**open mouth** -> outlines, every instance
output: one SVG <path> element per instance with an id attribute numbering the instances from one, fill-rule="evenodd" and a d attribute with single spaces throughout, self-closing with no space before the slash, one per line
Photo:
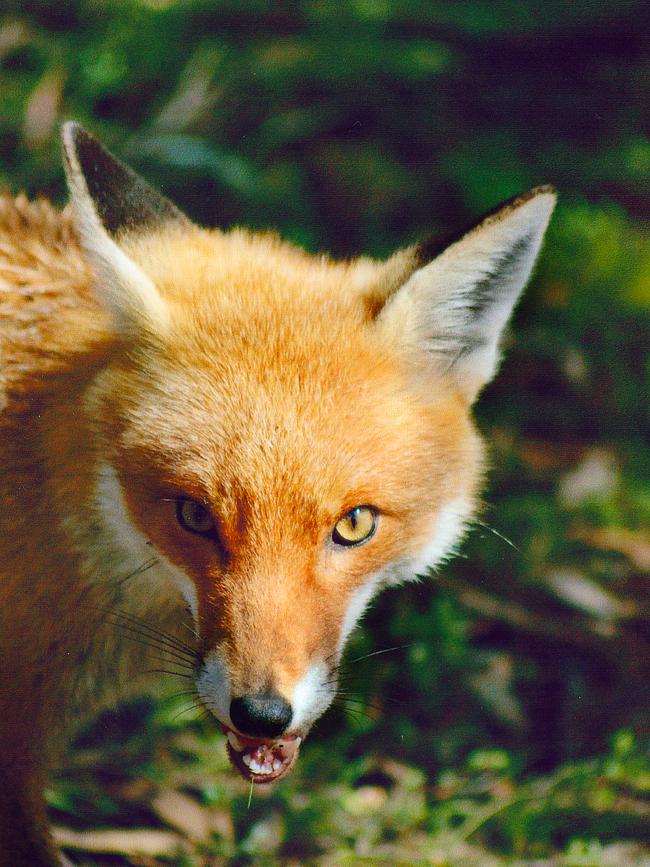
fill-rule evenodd
<path id="1" fill-rule="evenodd" d="M 283 778 L 293 767 L 297 758 L 302 738 L 296 735 L 292 735 L 274 740 L 266 739 L 255 739 L 242 736 L 224 726 L 223 730 L 227 738 L 227 751 L 234 768 L 247 780 L 259 784 L 269 783 Z"/>

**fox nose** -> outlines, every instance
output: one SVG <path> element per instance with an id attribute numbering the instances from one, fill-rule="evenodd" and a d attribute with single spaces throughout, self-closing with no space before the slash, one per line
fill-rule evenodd
<path id="1" fill-rule="evenodd" d="M 275 737 L 281 734 L 287 727 L 291 721 L 293 713 L 291 705 L 283 698 L 276 694 L 258 694 L 256 695 L 246 695 L 232 700 L 230 707 L 231 720 L 241 734 L 256 737 Z"/>

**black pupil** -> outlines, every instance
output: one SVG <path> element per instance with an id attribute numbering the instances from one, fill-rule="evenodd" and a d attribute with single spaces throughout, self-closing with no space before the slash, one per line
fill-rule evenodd
<path id="1" fill-rule="evenodd" d="M 205 508 L 198 504 L 194 504 L 194 514 L 193 519 L 195 523 L 202 524 L 205 522 L 206 516 L 206 512 Z"/>
<path id="2" fill-rule="evenodd" d="M 353 530 L 355 530 L 357 526 L 360 509 L 356 508 L 350 514 L 350 523 Z"/>

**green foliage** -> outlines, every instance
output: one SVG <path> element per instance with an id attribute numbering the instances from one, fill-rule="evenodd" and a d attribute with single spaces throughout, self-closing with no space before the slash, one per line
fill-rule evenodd
<path id="1" fill-rule="evenodd" d="M 641 864 L 642 843 L 647 824 L 650 765 L 648 754 L 629 729 L 616 732 L 603 758 L 566 763 L 548 775 L 522 777 L 510 752 L 493 749 L 474 749 L 463 762 L 441 767 L 430 777 L 414 766 L 376 751 L 352 760 L 346 759 L 341 737 L 329 742 L 326 754 L 316 743 L 304 756 L 293 776 L 272 791 L 258 789 L 251 796 L 245 783 L 232 777 L 222 743 L 209 724 L 194 721 L 181 730 L 174 720 L 183 702 L 161 704 L 148 718 L 141 704 L 135 710 L 151 743 L 165 744 L 165 750 L 154 757 L 145 750 L 134 763 L 131 744 L 105 737 L 101 751 L 78 749 L 64 785 L 50 792 L 50 805 L 57 820 L 75 825 L 81 813 L 89 825 L 127 828 L 140 823 L 154 828 L 162 820 L 176 830 L 203 829 L 191 850 L 174 848 L 180 843 L 165 839 L 158 852 L 160 863 L 179 863 L 179 851 L 185 851 L 186 865 L 201 865 L 201 853 L 228 859 L 230 863 L 285 863 L 291 859 L 310 864 L 420 864 L 455 865 L 522 863 L 555 855 L 557 864 L 580 867 L 610 863 Z M 85 838 L 89 848 L 102 840 L 101 831 Z M 88 778 L 88 764 L 94 765 L 94 777 Z M 107 780 L 113 797 L 106 795 Z M 170 802 L 177 811 L 169 815 Z"/>
<path id="2" fill-rule="evenodd" d="M 132 709 L 87 734 L 67 775 L 50 792 L 54 818 L 70 828 L 177 828 L 174 855 L 161 842 L 160 863 L 203 864 L 212 855 L 234 863 L 506 864 L 548 858 L 566 867 L 640 863 L 647 856 L 650 773 L 647 762 L 650 571 L 650 360 L 650 249 L 646 230 L 650 146 L 641 122 L 647 106 L 647 45 L 639 29 L 646 7 L 638 0 L 594 3 L 437 2 L 303 0 L 291 3 L 184 0 L 5 0 L 0 13 L 0 184 L 64 199 L 57 124 L 76 117 L 204 224 L 274 227 L 308 249 L 382 256 L 407 243 L 470 221 L 501 200 L 537 183 L 555 183 L 561 199 L 536 276 L 517 313 L 501 373 L 478 405 L 479 422 L 492 444 L 486 506 L 461 555 L 433 580 L 387 592 L 371 612 L 348 652 L 343 696 L 307 741 L 296 773 L 271 793 L 249 793 L 227 766 L 221 738 L 192 711 L 164 702 Z M 166 791 L 197 804 L 216 829 L 195 840 L 157 800 Z"/>

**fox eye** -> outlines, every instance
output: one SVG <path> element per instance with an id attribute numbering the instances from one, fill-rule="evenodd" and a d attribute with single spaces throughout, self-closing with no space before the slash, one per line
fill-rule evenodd
<path id="1" fill-rule="evenodd" d="M 358 545 L 368 540 L 375 532 L 377 520 L 376 510 L 368 506 L 358 506 L 351 510 L 337 522 L 332 533 L 332 539 L 335 544 L 348 547 Z"/>
<path id="2" fill-rule="evenodd" d="M 182 499 L 177 501 L 177 519 L 182 528 L 190 532 L 202 535 L 208 535 L 212 533 L 214 529 L 214 521 L 210 513 L 206 507 L 199 503 L 191 499 Z"/>

